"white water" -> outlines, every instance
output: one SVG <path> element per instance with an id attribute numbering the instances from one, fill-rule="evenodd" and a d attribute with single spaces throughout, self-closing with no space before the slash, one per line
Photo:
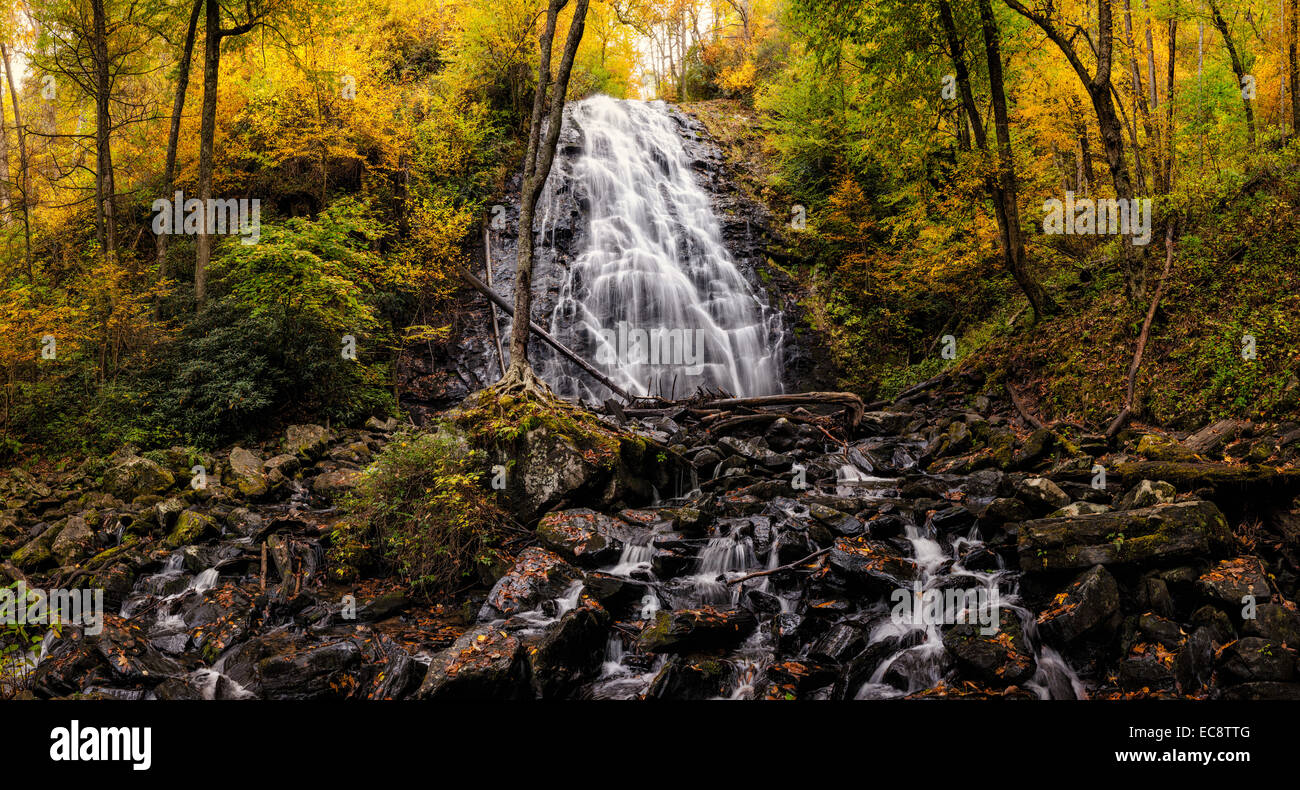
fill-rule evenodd
<path id="1" fill-rule="evenodd" d="M 738 270 L 727 249 L 708 195 L 698 184 L 675 125 L 662 102 L 621 101 L 600 95 L 573 105 L 565 121 L 577 125 L 584 137 L 584 150 L 567 170 L 558 161 L 539 204 L 543 244 L 556 202 L 556 189 L 575 189 L 587 198 L 587 244 L 565 275 L 550 330 L 633 395 L 687 396 L 702 386 L 719 387 L 738 397 L 781 392 L 781 314 L 767 307 Z M 542 369 L 543 378 L 565 397 L 603 398 L 608 392 L 562 359 L 552 357 Z M 654 343 L 653 335 L 676 332 L 674 345 Z"/>

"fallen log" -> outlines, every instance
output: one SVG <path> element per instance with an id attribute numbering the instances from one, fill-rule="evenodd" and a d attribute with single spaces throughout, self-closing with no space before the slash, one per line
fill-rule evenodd
<path id="1" fill-rule="evenodd" d="M 855 426 L 859 424 L 865 411 L 865 406 L 861 398 L 853 393 L 841 392 L 809 392 L 801 393 L 721 399 L 704 402 L 702 406 L 721 409 L 746 407 L 753 408 L 793 405 L 835 405 L 845 407 L 851 413 L 851 423 Z"/>
<path id="2" fill-rule="evenodd" d="M 598 381 L 627 402 L 631 402 L 633 397 L 580 356 L 565 346 L 535 322 L 528 320 L 530 330 L 558 352 L 576 364 Z M 513 307 L 484 283 L 464 268 L 457 267 L 459 275 L 487 297 L 513 319 L 514 315 Z"/>

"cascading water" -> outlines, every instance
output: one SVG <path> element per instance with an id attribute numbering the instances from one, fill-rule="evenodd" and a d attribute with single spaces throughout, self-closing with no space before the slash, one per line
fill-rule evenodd
<path id="1" fill-rule="evenodd" d="M 720 388 L 738 397 L 781 392 L 781 312 L 771 309 L 741 273 L 724 244 L 721 228 L 706 191 L 699 184 L 672 118 L 662 102 L 621 101 L 599 95 L 568 107 L 565 123 L 577 129 L 583 149 L 575 158 L 557 161 L 539 204 L 538 244 L 547 244 L 561 190 L 575 190 L 586 214 L 587 242 L 561 280 L 559 299 L 550 319 L 550 331 L 633 395 L 684 396 L 703 386 Z M 609 391 L 569 362 L 548 351 L 540 370 L 544 379 L 563 397 L 601 400 Z"/>

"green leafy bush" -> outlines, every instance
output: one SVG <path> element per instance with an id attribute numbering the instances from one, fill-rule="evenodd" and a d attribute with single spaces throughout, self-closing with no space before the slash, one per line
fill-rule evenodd
<path id="1" fill-rule="evenodd" d="M 367 570 L 378 569 L 394 572 L 402 579 L 431 594 L 451 594 L 477 578 L 478 567 L 495 563 L 508 531 L 508 519 L 482 481 L 486 457 L 481 451 L 471 451 L 463 436 L 444 424 L 436 433 L 416 432 L 397 434 L 371 466 L 362 475 L 356 490 L 342 504 L 347 517 L 334 528 L 330 558 L 332 575 L 343 580 Z"/>

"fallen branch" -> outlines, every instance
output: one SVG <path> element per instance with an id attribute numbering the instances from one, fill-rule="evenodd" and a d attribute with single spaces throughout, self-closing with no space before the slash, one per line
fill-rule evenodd
<path id="1" fill-rule="evenodd" d="M 829 547 L 813 553 L 797 561 L 771 569 L 754 572 L 738 578 L 725 582 L 726 586 L 730 586 L 753 578 L 767 576 L 785 570 L 792 570 L 798 566 L 829 553 L 833 547 Z"/>
<path id="2" fill-rule="evenodd" d="M 836 405 L 846 407 L 851 415 L 851 424 L 858 425 L 865 411 L 865 405 L 858 395 L 845 392 L 809 392 L 789 394 L 720 399 L 704 402 L 703 406 L 721 409 L 743 407 L 755 408 L 790 405 Z"/>
<path id="3" fill-rule="evenodd" d="M 598 381 L 624 400 L 630 402 L 634 399 L 624 390 L 580 356 L 562 344 L 548 332 L 533 321 L 529 320 L 529 329 L 558 352 L 576 364 Z M 472 286 L 486 296 L 509 316 L 514 318 L 514 310 L 506 301 L 471 273 L 463 268 L 457 267 L 460 275 Z"/>
<path id="4" fill-rule="evenodd" d="M 1163 271 L 1143 324 L 1129 371 L 1127 379 L 1126 393 L 1123 407 L 1105 431 L 1105 435 L 1108 440 L 1113 438 L 1124 426 L 1131 417 L 1134 403 L 1136 380 L 1156 311 L 1163 295 L 1173 260 L 1173 242 L 1175 231 L 1175 224 L 1171 217 L 1166 223 L 1166 259 Z"/>

